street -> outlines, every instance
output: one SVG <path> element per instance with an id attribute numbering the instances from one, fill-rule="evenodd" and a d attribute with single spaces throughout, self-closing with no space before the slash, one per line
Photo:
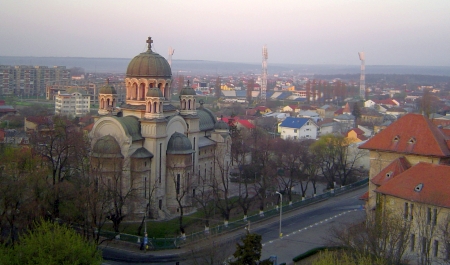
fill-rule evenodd
<path id="1" fill-rule="evenodd" d="M 259 223 L 251 224 L 250 231 L 262 235 L 262 260 L 273 256 L 277 256 L 278 264 L 285 262 L 291 264 L 294 257 L 316 247 L 325 245 L 327 242 L 327 236 L 330 229 L 334 226 L 342 227 L 346 224 L 363 221 L 365 217 L 365 213 L 362 209 L 363 202 L 358 199 L 363 193 L 367 191 L 367 185 L 357 190 L 290 212 L 288 211 L 288 207 L 284 207 L 284 212 L 282 216 L 282 229 L 283 237 L 279 239 L 279 218 L 274 218 Z M 119 249 L 109 248 L 104 249 L 104 254 L 114 260 L 105 260 L 104 264 L 116 265 L 121 264 L 175 264 L 176 260 L 180 264 L 193 264 L 191 259 L 195 250 L 203 249 L 205 254 L 212 255 L 212 250 L 206 250 L 206 246 L 200 246 L 191 248 L 145 253 L 140 252 L 136 253 L 124 251 Z M 220 240 L 222 241 L 221 246 L 225 246 L 227 253 L 233 253 L 235 248 L 235 243 L 240 241 L 240 238 L 245 235 L 246 230 L 232 232 L 228 235 L 216 239 L 208 244 L 210 248 Z M 123 260 L 122 262 L 116 260 Z"/>

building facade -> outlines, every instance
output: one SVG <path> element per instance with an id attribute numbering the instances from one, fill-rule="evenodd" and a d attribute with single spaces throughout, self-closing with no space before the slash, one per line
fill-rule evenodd
<path id="1" fill-rule="evenodd" d="M 52 81 L 60 83 L 69 83 L 71 78 L 70 70 L 63 66 L 48 67 L 46 66 L 30 66 L 24 65 L 16 66 L 0 65 L 0 95 L 12 95 L 29 97 L 32 96 L 44 96 L 46 92 L 46 87 L 47 83 Z"/>
<path id="2" fill-rule="evenodd" d="M 152 41 L 149 37 L 147 51 L 136 56 L 129 63 L 125 77 L 126 97 L 124 104 L 118 105 L 116 89 L 108 83 L 99 90 L 99 115 L 89 135 L 92 145 L 91 165 L 97 178 L 113 179 L 117 177 L 120 181 L 121 193 L 133 192 L 133 199 L 126 204 L 126 211 L 137 220 L 145 215 L 155 219 L 171 218 L 178 215 L 182 209 L 185 213 L 195 211 L 194 198 L 206 187 L 210 187 L 219 175 L 229 173 L 231 141 L 228 126 L 224 121 L 218 121 L 213 113 L 197 102 L 195 90 L 188 85 L 180 91 L 178 101 L 172 101 L 170 87 L 172 76 L 171 69 L 166 59 L 151 50 Z"/>
<path id="3" fill-rule="evenodd" d="M 75 117 L 80 117 L 90 113 L 90 96 L 85 94 L 81 92 L 74 92 L 69 94 L 58 92 L 55 98 L 55 115 L 59 115 Z"/>
<path id="4" fill-rule="evenodd" d="M 316 139 L 318 134 L 318 126 L 312 119 L 308 118 L 301 118 L 287 117 L 279 126 L 280 135 L 282 139 L 292 139 L 296 140 L 305 139 Z"/>

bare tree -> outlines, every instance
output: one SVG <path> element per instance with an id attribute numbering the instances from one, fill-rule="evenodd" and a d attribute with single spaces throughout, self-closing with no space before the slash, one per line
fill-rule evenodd
<path id="1" fill-rule="evenodd" d="M 230 198 L 231 193 L 230 186 L 230 175 L 231 163 L 227 154 L 227 150 L 216 148 L 214 156 L 214 160 L 215 170 L 212 182 L 212 188 L 214 193 L 215 203 L 216 207 L 220 210 L 221 214 L 224 219 L 225 223 L 229 222 L 231 210 L 235 207 L 236 201 Z"/>
<path id="2" fill-rule="evenodd" d="M 395 213 L 391 213 L 386 210 L 381 217 L 368 218 L 364 223 L 353 224 L 344 229 L 341 227 L 334 227 L 331 231 L 331 244 L 344 247 L 352 252 L 362 254 L 369 253 L 375 257 L 380 257 L 386 260 L 388 264 L 401 264 L 404 262 L 405 254 L 409 245 L 411 232 L 411 222 L 405 222 L 402 217 Z"/>
<path id="3" fill-rule="evenodd" d="M 189 196 L 191 188 L 193 187 L 192 182 L 193 178 L 190 174 L 191 170 L 192 170 L 190 166 L 186 167 L 189 163 L 179 161 L 174 161 L 174 159 L 168 159 L 173 162 L 167 167 L 169 175 L 171 179 L 175 189 L 174 198 L 177 202 L 179 214 L 179 229 L 183 237 L 185 234 L 185 226 L 183 222 L 184 213 L 187 207 L 193 207 L 193 203 L 190 196 Z"/>

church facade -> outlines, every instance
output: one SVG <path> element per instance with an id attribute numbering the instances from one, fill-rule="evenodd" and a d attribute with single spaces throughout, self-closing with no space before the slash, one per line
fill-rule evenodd
<path id="1" fill-rule="evenodd" d="M 155 219 L 165 219 L 178 216 L 181 206 L 184 213 L 195 211 L 195 197 L 197 192 L 211 186 L 213 180 L 222 169 L 229 166 L 231 142 L 228 125 L 197 101 L 196 94 L 189 84 L 182 89 L 177 100 L 172 101 L 171 83 L 172 79 L 171 69 L 166 59 L 151 50 L 152 41 L 149 37 L 147 51 L 135 56 L 128 65 L 125 81 L 126 89 L 126 100 L 119 107 L 116 90 L 107 82 L 99 91 L 99 115 L 89 135 L 91 142 L 91 165 L 93 174 L 106 180 L 109 186 L 115 183 L 122 195 L 129 194 L 124 208 L 129 216 L 136 220 L 145 215 Z"/>

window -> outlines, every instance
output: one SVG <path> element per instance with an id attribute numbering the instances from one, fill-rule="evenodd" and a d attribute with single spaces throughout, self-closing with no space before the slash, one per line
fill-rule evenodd
<path id="1" fill-rule="evenodd" d="M 422 253 L 425 254 L 427 253 L 427 239 L 428 238 L 424 237 L 422 239 Z"/>
<path id="2" fill-rule="evenodd" d="M 433 253 L 434 257 L 437 257 L 438 255 L 438 250 L 439 252 L 438 246 L 439 248 L 439 242 L 438 240 L 434 240 L 433 247 Z"/>
<path id="3" fill-rule="evenodd" d="M 294 133 L 297 133 L 297 129 L 294 129 Z"/>
<path id="4" fill-rule="evenodd" d="M 406 202 L 405 201 L 404 208 L 404 219 L 407 219 L 408 218 L 409 204 Z"/>
<path id="5" fill-rule="evenodd" d="M 414 252 L 415 244 L 415 234 L 411 234 L 410 239 L 410 251 L 413 252 Z"/>
<path id="6" fill-rule="evenodd" d="M 432 212 L 431 208 L 427 208 L 427 224 L 431 224 L 431 220 L 432 218 L 431 219 Z"/>
<path id="7" fill-rule="evenodd" d="M 195 197 L 195 189 L 193 189 L 193 197 Z"/>
<path id="8" fill-rule="evenodd" d="M 159 203 L 159 210 L 162 210 L 162 201 L 160 198 Z"/>
<path id="9" fill-rule="evenodd" d="M 436 225 L 437 223 L 437 209 L 433 209 L 432 224 L 432 225 Z"/>

